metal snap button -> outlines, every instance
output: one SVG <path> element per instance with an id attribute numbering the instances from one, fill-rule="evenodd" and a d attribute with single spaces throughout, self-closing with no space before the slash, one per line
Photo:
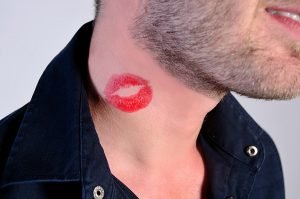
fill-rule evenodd
<path id="1" fill-rule="evenodd" d="M 251 157 L 255 157 L 258 153 L 258 150 L 256 146 L 250 146 L 246 147 L 246 154 Z"/>
<path id="2" fill-rule="evenodd" d="M 103 199 L 104 197 L 104 189 L 100 186 L 96 186 L 98 187 L 95 187 L 93 192 L 94 196 L 94 199 Z"/>

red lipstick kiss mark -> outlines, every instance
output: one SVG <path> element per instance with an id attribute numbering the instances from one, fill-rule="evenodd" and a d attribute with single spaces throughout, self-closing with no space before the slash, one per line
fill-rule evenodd
<path id="1" fill-rule="evenodd" d="M 146 107 L 151 102 L 152 98 L 152 90 L 147 81 L 142 78 L 132 74 L 126 73 L 125 74 L 117 75 L 113 75 L 108 82 L 108 83 L 104 91 L 104 94 L 107 101 L 115 107 L 125 112 L 134 112 Z M 116 92 L 121 90 L 119 89 L 127 89 L 131 87 L 139 87 L 139 91 L 136 94 L 127 96 L 119 96 Z"/>

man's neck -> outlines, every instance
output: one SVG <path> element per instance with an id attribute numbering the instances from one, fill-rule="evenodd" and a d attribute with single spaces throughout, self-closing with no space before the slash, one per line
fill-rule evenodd
<path id="1" fill-rule="evenodd" d="M 104 16 L 101 21 L 96 23 L 91 43 L 89 61 L 89 73 L 92 85 L 99 96 L 98 100 L 89 99 L 90 107 L 95 126 L 102 145 L 106 154 L 112 173 L 121 178 L 127 176 L 136 179 L 140 170 L 142 175 L 157 176 L 174 176 L 173 174 L 180 171 L 188 172 L 196 169 L 204 171 L 204 167 L 202 159 L 197 148 L 196 141 L 204 119 L 207 113 L 215 107 L 222 97 L 213 98 L 189 89 L 178 80 L 162 70 L 158 63 L 153 59 L 149 53 L 137 47 L 129 36 L 125 27 L 127 23 L 126 19 L 115 17 L 113 21 Z M 107 86 L 116 87 L 114 82 L 110 83 L 113 77 L 121 76 L 125 74 L 140 78 L 146 81 L 152 95 L 141 99 L 148 99 L 143 106 L 133 106 L 133 109 L 128 110 L 114 104 L 107 95 Z M 125 98 L 136 94 L 141 87 L 126 87 L 117 94 L 115 90 L 110 93 Z M 132 176 L 131 171 L 136 173 Z"/>
<path id="2" fill-rule="evenodd" d="M 183 160 L 196 149 L 196 141 L 204 119 L 207 113 L 214 108 L 220 99 L 214 99 L 193 91 L 165 72 L 158 66 L 150 56 L 133 46 L 127 45 L 127 51 L 116 45 L 110 46 L 104 42 L 105 38 L 97 38 L 96 34 L 94 36 L 90 53 L 89 70 L 92 83 L 96 90 L 102 100 L 90 103 L 93 117 L 95 124 L 102 142 L 113 142 L 108 145 L 110 146 L 114 145 L 115 150 L 120 146 L 120 152 L 127 152 L 145 165 L 151 165 L 160 164 L 165 161 L 169 163 Z M 113 106 L 106 98 L 105 93 L 106 87 L 112 76 L 123 74 L 132 74 L 147 81 L 152 91 L 152 97 L 150 102 L 146 107 L 132 112 L 128 112 Z M 122 90 L 124 97 L 137 93 L 137 88 L 132 87 Z"/>

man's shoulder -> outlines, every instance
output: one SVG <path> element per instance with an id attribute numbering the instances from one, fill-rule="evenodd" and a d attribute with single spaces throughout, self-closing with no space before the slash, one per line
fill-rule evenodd
<path id="1" fill-rule="evenodd" d="M 12 123 L 10 122 L 19 121 L 20 123 L 20 115 L 23 119 L 24 114 L 26 111 L 28 104 L 25 104 L 25 105 L 19 108 L 0 120 L 0 129 L 1 131 L 3 127 L 4 128 L 8 125 Z"/>
<path id="2" fill-rule="evenodd" d="M 9 132 L 14 132 L 18 131 L 18 127 L 19 127 L 21 123 L 27 108 L 28 104 L 27 104 L 13 112 L 2 119 L 0 121 L 0 141 L 1 143 L 6 134 L 12 134 Z"/>
<path id="3" fill-rule="evenodd" d="M 27 104 L 0 120 L 0 171 L 0 176 L 3 171 L 7 158 L 10 152 L 18 131 L 21 124 L 28 105 Z"/>

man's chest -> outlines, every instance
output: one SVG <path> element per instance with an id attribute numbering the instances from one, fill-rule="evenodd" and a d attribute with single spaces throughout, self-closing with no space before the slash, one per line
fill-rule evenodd
<path id="1" fill-rule="evenodd" d="M 176 199 L 187 199 L 185 198 L 194 199 L 198 199 L 205 198 L 202 193 L 202 186 L 196 185 L 197 184 L 193 184 L 191 185 L 175 186 L 171 185 L 166 187 L 159 187 L 159 184 L 158 186 L 146 187 L 138 189 L 135 187 L 131 187 L 130 186 L 130 191 L 134 192 L 134 194 L 137 198 L 142 199 L 153 199 L 151 198 L 160 199 L 165 199 L 169 198 Z M 129 189 L 126 185 L 126 188 L 122 190 L 128 191 Z"/>

